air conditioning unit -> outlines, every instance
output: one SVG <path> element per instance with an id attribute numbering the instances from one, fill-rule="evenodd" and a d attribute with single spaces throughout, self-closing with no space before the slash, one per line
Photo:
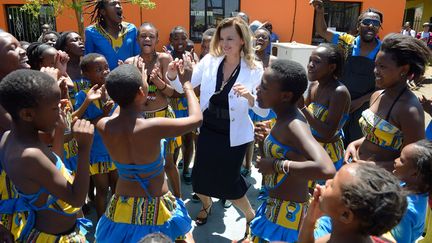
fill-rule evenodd
<path id="1" fill-rule="evenodd" d="M 305 69 L 305 71 L 307 71 L 307 67 L 309 60 L 309 58 L 313 50 L 316 49 L 316 46 L 293 42 L 279 42 L 277 43 L 271 43 L 272 45 L 272 55 L 276 56 L 279 59 L 286 59 L 295 61 L 300 63 Z"/>

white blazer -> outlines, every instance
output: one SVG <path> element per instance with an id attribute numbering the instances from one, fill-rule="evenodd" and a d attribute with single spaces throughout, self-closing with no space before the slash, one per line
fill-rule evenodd
<path id="1" fill-rule="evenodd" d="M 254 137 L 254 128 L 253 123 L 248 114 L 249 107 L 257 114 L 263 117 L 267 116 L 270 110 L 259 108 L 255 99 L 254 106 L 250 107 L 246 98 L 235 95 L 233 89 L 231 89 L 228 95 L 230 122 L 230 143 L 231 147 L 238 146 L 253 141 Z M 218 68 L 225 56 L 217 57 L 207 54 L 194 68 L 191 82 L 194 88 L 200 85 L 200 105 L 202 113 L 208 108 L 210 99 L 215 92 L 216 86 L 216 81 Z M 235 84 L 239 83 L 244 85 L 255 98 L 257 86 L 260 84 L 263 72 L 263 68 L 261 63 L 256 62 L 256 67 L 251 70 L 242 57 L 240 72 L 235 82 Z M 178 78 L 170 83 L 178 93 L 183 93 L 182 86 Z"/>

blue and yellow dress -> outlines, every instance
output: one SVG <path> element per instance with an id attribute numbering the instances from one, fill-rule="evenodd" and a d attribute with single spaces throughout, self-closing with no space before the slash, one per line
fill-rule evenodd
<path id="1" fill-rule="evenodd" d="M 93 175 L 99 174 L 108 173 L 116 169 L 114 164 L 109 155 L 108 151 L 103 143 L 102 139 L 98 131 L 96 129 L 94 132 L 94 138 L 91 149 L 90 156 L 90 174 Z M 91 102 L 82 117 L 89 120 L 97 119 L 103 115 L 103 105 L 100 99 Z M 76 96 L 76 100 L 75 109 L 78 109 L 84 102 L 86 95 L 90 88 L 85 89 L 78 92 Z M 108 115 L 112 115 L 117 106 L 116 103 Z"/>
<path id="2" fill-rule="evenodd" d="M 380 117 L 374 113 L 369 109 L 367 109 L 361 113 L 363 114 L 359 120 L 359 123 L 366 140 L 371 142 L 385 149 L 393 151 L 400 151 L 403 144 L 403 134 L 401 130 L 387 121 L 387 120 Z"/>
<path id="3" fill-rule="evenodd" d="M 72 129 L 71 125 L 72 121 L 72 115 L 73 107 L 76 102 L 75 98 L 77 93 L 82 90 L 86 90 L 86 89 L 90 88 L 90 82 L 83 78 L 81 79 L 73 80 L 74 87 L 69 88 L 69 100 L 72 105 L 66 114 L 67 128 L 65 135 L 70 134 Z M 69 170 L 74 174 L 77 168 L 78 152 L 78 145 L 76 140 L 73 138 L 64 144 L 64 152 L 63 156 L 64 160 L 64 164 L 68 170 Z"/>
<path id="4" fill-rule="evenodd" d="M 176 118 L 178 117 L 174 110 L 172 108 L 170 104 L 168 106 L 160 110 L 151 112 L 144 112 L 144 116 L 146 119 L 151 118 L 159 117 L 172 118 Z M 168 143 L 169 147 L 167 148 L 167 152 L 174 155 L 175 149 L 179 148 L 182 144 L 181 137 L 179 136 L 180 137 L 168 138 L 166 139 Z M 157 86 L 150 81 L 149 82 L 148 95 L 148 99 L 152 99 L 152 97 L 156 98 L 156 92 L 158 92 L 158 90 Z M 186 117 L 188 116 L 187 109 L 186 111 Z"/>
<path id="5" fill-rule="evenodd" d="M 26 208 L 21 207 L 19 211 L 17 206 L 19 195 L 11 181 L 6 174 L 6 172 L 2 169 L 0 164 L 0 224 L 10 231 L 14 237 L 14 239 L 18 239 L 23 229 L 26 222 L 27 215 Z"/>
<path id="6" fill-rule="evenodd" d="M 82 209 L 78 208 L 75 208 L 51 194 L 47 189 L 41 187 L 37 193 L 31 194 L 25 194 L 18 191 L 19 195 L 19 201 L 18 205 L 25 205 L 29 212 L 25 226 L 22 231 L 19 241 L 22 242 L 36 242 L 34 243 L 44 242 L 79 243 L 87 242 L 85 236 L 87 232 L 86 228 L 91 226 L 91 221 L 83 218 L 78 218 L 75 227 L 71 232 L 63 235 L 55 235 L 43 232 L 34 228 L 35 212 L 43 210 L 49 210 L 65 216 L 74 216 Z M 73 178 L 59 157 L 53 153 L 56 158 L 56 168 L 59 170 L 69 183 L 73 183 Z M 43 192 L 49 195 L 45 204 L 41 206 L 33 205 L 39 198 Z"/>
<path id="7" fill-rule="evenodd" d="M 336 131 L 336 135 L 340 137 L 337 141 L 330 143 L 320 143 L 324 148 L 334 164 L 337 171 L 342 167 L 344 154 L 345 152 L 343 140 L 343 132 L 341 128 L 340 130 Z M 312 114 L 315 118 L 324 123 L 327 119 L 329 111 L 327 106 L 315 102 L 309 103 L 308 109 Z M 344 114 L 340 122 L 339 127 L 343 127 L 346 121 L 348 120 L 349 116 L 348 114 Z M 315 137 L 320 138 L 320 134 L 314 129 L 311 126 L 311 132 Z"/>
<path id="8" fill-rule="evenodd" d="M 298 202 L 286 201 L 276 198 L 269 197 L 269 191 L 275 189 L 283 183 L 289 175 L 287 174 L 271 174 L 269 175 L 263 175 L 264 189 L 265 189 L 264 193 L 260 198 L 264 201 L 257 211 L 255 217 L 251 222 L 252 239 L 254 243 L 261 243 L 274 241 L 293 242 L 297 242 L 299 231 L 303 218 L 308 206 L 308 202 Z M 280 143 L 271 134 L 264 140 L 264 151 L 265 157 L 269 157 L 277 159 L 286 159 L 289 152 L 293 151 L 293 148 Z"/>
<path id="9" fill-rule="evenodd" d="M 156 232 L 160 232 L 170 237 L 173 241 L 177 239 L 184 239 L 186 234 L 191 230 L 191 219 L 183 202 L 180 198 L 176 198 L 169 192 L 160 197 L 152 197 L 148 191 L 149 180 L 163 173 L 165 161 L 164 156 L 164 144 L 162 144 L 159 158 L 155 161 L 149 164 L 134 165 L 132 164 L 123 164 L 116 162 L 116 166 L 121 179 L 138 182 L 146 193 L 147 197 L 133 197 L 117 195 L 113 195 L 104 214 L 100 219 L 97 226 L 95 236 L 97 242 L 137 242 L 146 235 Z M 148 177 L 141 177 L 140 174 L 148 174 Z"/>
<path id="10" fill-rule="evenodd" d="M 124 61 L 128 58 L 140 54 L 140 48 L 137 42 L 137 34 L 138 36 L 137 28 L 133 24 L 125 22 L 121 22 L 122 28 L 116 39 L 103 29 L 99 23 L 86 27 L 85 32 L 85 53 L 98 53 L 104 55 L 109 65 L 110 70 L 112 70 L 118 66 L 118 60 Z"/>

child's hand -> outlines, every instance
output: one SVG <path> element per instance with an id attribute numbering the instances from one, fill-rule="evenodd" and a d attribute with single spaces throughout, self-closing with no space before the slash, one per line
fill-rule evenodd
<path id="1" fill-rule="evenodd" d="M 356 147 L 355 143 L 350 143 L 347 147 L 344 158 L 344 163 L 347 164 L 354 162 L 358 160 L 359 160 L 358 154 L 357 151 L 358 148 Z"/>
<path id="2" fill-rule="evenodd" d="M 56 130 L 65 131 L 69 129 L 69 125 L 70 125 L 67 118 L 67 113 L 70 112 L 69 101 L 68 99 L 62 99 L 59 104 L 59 116 L 60 116 L 59 120 L 57 124 Z M 70 133 L 70 130 L 69 131 Z"/>
<path id="3" fill-rule="evenodd" d="M 61 98 L 64 99 L 69 99 L 69 91 L 66 78 L 62 77 L 60 77 L 59 81 L 58 79 L 58 83 L 61 93 Z"/>
<path id="4" fill-rule="evenodd" d="M 422 96 L 419 100 L 425 112 L 426 112 L 430 115 L 432 115 L 432 99 L 427 99 L 423 94 Z"/>
<path id="5" fill-rule="evenodd" d="M 77 119 L 74 124 L 73 127 L 73 131 L 74 137 L 78 144 L 80 152 L 82 150 L 88 149 L 86 150 L 89 151 L 93 141 L 94 127 L 95 126 L 88 121 L 83 119 Z"/>
<path id="6" fill-rule="evenodd" d="M 271 130 L 270 126 L 270 122 L 259 122 L 255 124 L 255 139 L 259 142 L 263 142 L 270 132 Z"/>
<path id="7" fill-rule="evenodd" d="M 167 78 L 170 80 L 175 80 L 175 79 L 177 75 L 177 69 L 179 61 L 179 60 L 177 57 L 175 60 L 171 61 L 168 65 L 167 74 Z"/>
<path id="8" fill-rule="evenodd" d="M 163 46 L 162 48 L 163 52 L 165 52 L 167 54 L 171 55 L 171 51 L 170 51 L 165 47 L 167 46 Z"/>
<path id="9" fill-rule="evenodd" d="M 179 61 L 177 66 L 176 67 L 178 76 L 181 83 L 183 85 L 187 82 L 189 81 L 190 82 L 191 80 L 193 68 L 193 65 L 192 60 L 190 55 L 187 55 L 183 54 L 183 60 L 181 60 Z"/>
<path id="10" fill-rule="evenodd" d="M 57 81 L 58 81 L 60 76 L 61 76 L 58 69 L 57 68 L 49 67 L 42 67 L 39 71 L 47 74 L 53 78 Z"/>
<path id="11" fill-rule="evenodd" d="M 57 69 L 58 69 L 61 76 L 67 76 L 67 65 L 70 59 L 67 53 L 59 50 L 56 55 L 56 60 L 55 65 Z"/>
<path id="12" fill-rule="evenodd" d="M 274 163 L 275 159 L 273 158 L 262 158 L 259 156 L 257 156 L 255 168 L 256 167 L 260 173 L 265 174 L 271 174 L 275 173 L 274 168 Z"/>
<path id="13" fill-rule="evenodd" d="M 86 97 L 89 101 L 93 101 L 101 98 L 102 94 L 102 91 L 103 93 L 105 89 L 105 85 L 102 85 L 100 88 L 98 84 L 96 84 L 87 92 Z"/>
<path id="14" fill-rule="evenodd" d="M 154 65 L 153 69 L 150 74 L 150 79 L 155 85 L 159 84 L 160 85 L 164 85 L 164 82 L 161 77 L 160 69 L 159 65 Z"/>
<path id="15" fill-rule="evenodd" d="M 106 102 L 103 106 L 103 112 L 104 116 L 108 116 L 109 115 L 111 111 L 114 106 L 114 101 L 110 100 Z"/>
<path id="16" fill-rule="evenodd" d="M 307 212 L 308 216 L 308 219 L 314 221 L 312 222 L 316 222 L 320 217 L 324 215 L 319 206 L 320 201 L 319 200 L 321 199 L 319 199 L 325 189 L 325 187 L 317 184 L 315 187 L 313 194 L 313 197 L 310 204 Z"/>

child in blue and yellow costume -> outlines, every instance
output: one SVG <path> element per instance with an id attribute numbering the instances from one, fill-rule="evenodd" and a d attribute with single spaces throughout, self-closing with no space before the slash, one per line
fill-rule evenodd
<path id="1" fill-rule="evenodd" d="M 142 111 L 147 98 L 148 91 L 147 76 L 143 66 L 141 74 L 135 65 L 125 64 L 112 71 L 107 77 L 106 86 L 109 94 L 120 107 L 119 115 L 101 119 L 96 125 L 106 146 L 115 162 L 119 173 L 119 179 L 116 186 L 116 190 L 104 214 L 99 221 L 96 230 L 96 242 L 136 242 L 146 235 L 155 232 L 160 232 L 168 236 L 173 240 L 187 240 L 191 238 L 191 219 L 181 198 L 175 197 L 169 192 L 167 180 L 165 178 L 164 137 L 174 137 L 191 131 L 199 126 L 203 118 L 190 81 L 192 62 L 189 60 L 184 63 L 186 70 L 180 75 L 189 105 L 189 116 L 181 119 L 176 119 L 159 117 L 146 119 L 142 116 Z"/>
<path id="2" fill-rule="evenodd" d="M 76 96 L 75 113 L 76 117 L 82 117 L 91 121 L 95 122 L 104 117 L 111 115 L 117 106 L 109 98 L 104 87 L 106 74 L 107 76 L 109 72 L 108 63 L 102 55 L 95 53 L 91 53 L 83 57 L 80 64 L 82 71 L 84 77 L 91 81 L 90 82 L 93 88 L 79 91 Z M 117 179 L 117 175 L 115 166 L 105 146 L 99 133 L 95 130 L 94 140 L 92 146 L 90 157 L 90 172 L 96 188 L 96 197 L 95 195 L 96 210 L 99 218 L 103 214 L 109 186 L 113 191 Z M 89 98 L 92 92 L 98 99 Z"/>
<path id="3" fill-rule="evenodd" d="M 312 133 L 317 141 L 322 145 L 329 155 L 333 162 L 337 170 L 342 166 L 344 153 L 343 134 L 342 127 L 347 120 L 350 107 L 350 95 L 348 90 L 342 83 L 337 80 L 341 73 L 343 68 L 344 58 L 343 53 L 338 49 L 336 45 L 328 44 L 320 44 L 312 53 L 309 60 L 308 69 L 308 78 L 311 82 L 305 102 L 305 106 L 300 107 L 308 122 L 310 124 Z"/>
<path id="4" fill-rule="evenodd" d="M 197 136 L 196 131 L 192 132 L 184 135 L 176 139 L 181 139 L 175 151 L 174 160 L 178 160 L 177 159 L 179 152 L 178 148 L 182 148 L 183 162 L 183 177 L 184 181 L 187 185 L 191 184 L 191 173 L 189 167 L 192 160 L 193 154 Z M 169 38 L 171 44 L 173 48 L 171 55 L 174 61 L 177 58 L 182 59 L 184 54 L 190 54 L 193 58 L 196 63 L 198 63 L 199 59 L 197 55 L 193 51 L 191 52 L 187 50 L 187 46 L 189 37 L 187 32 L 185 28 L 181 26 L 176 26 L 171 30 Z M 170 97 L 170 104 L 175 114 L 175 118 L 182 118 L 188 116 L 188 103 L 186 97 L 182 96 L 183 97 Z"/>
<path id="5" fill-rule="evenodd" d="M 332 177 L 335 173 L 335 169 L 327 153 L 313 137 L 306 120 L 295 105 L 307 87 L 307 80 L 305 71 L 299 63 L 287 60 L 275 60 L 263 74 L 262 83 L 258 88 L 257 97 L 258 105 L 262 108 L 270 108 L 277 114 L 277 121 L 264 141 L 262 150 L 264 158 L 258 159 L 256 167 L 263 175 L 265 192 L 260 199 L 265 200 L 257 211 L 255 218 L 250 222 L 253 242 L 268 242 L 273 241 L 296 242 L 301 222 L 308 205 L 309 195 L 308 180 L 320 180 Z"/>
<path id="6" fill-rule="evenodd" d="M 55 130 L 63 135 L 64 123 L 60 121 L 59 108 L 61 92 L 56 80 L 50 76 L 39 71 L 27 70 L 19 70 L 11 73 L 3 79 L 0 88 L 0 103 L 13 118 L 13 126 L 11 131 L 5 134 L 0 145 L 0 159 L 2 167 L 14 185 L 19 196 L 15 203 L 14 208 L 20 212 L 28 210 L 27 221 L 19 236 L 18 241 L 23 242 L 86 242 L 84 227 L 91 224 L 88 220 L 78 219 L 77 214 L 84 203 L 88 189 L 89 179 L 89 171 L 88 160 L 94 129 L 90 122 L 83 120 L 77 120 L 73 129 L 74 135 L 79 144 L 80 150 L 76 175 L 73 179 L 59 157 L 50 150 L 39 138 L 39 131 L 50 134 Z M 62 144 L 63 140 L 56 143 Z"/>
<path id="7" fill-rule="evenodd" d="M 140 54 L 140 48 L 137 42 L 137 28 L 131 23 L 122 21 L 123 19 L 123 10 L 121 5 L 121 1 L 115 0 L 96 0 L 87 2 L 88 8 L 94 7 L 91 13 L 91 22 L 95 24 L 86 27 L 85 34 L 85 54 L 92 53 L 98 53 L 105 56 L 111 70 L 118 66 L 118 61 L 124 61 L 128 58 Z"/>

